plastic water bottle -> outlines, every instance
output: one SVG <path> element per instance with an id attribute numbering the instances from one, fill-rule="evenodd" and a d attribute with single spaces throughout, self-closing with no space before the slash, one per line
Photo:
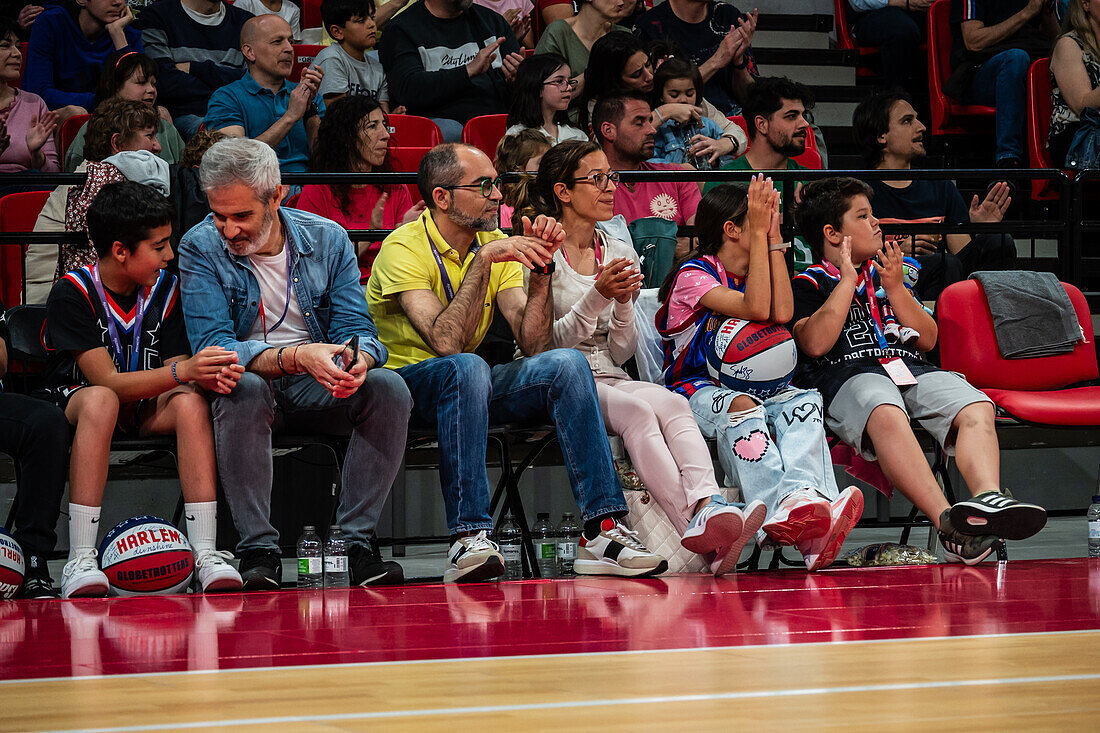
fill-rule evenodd
<path id="1" fill-rule="evenodd" d="M 506 580 L 513 580 L 522 578 L 522 534 L 521 530 L 514 520 L 511 512 L 506 512 L 503 523 L 497 533 L 497 542 L 504 559 Z"/>
<path id="2" fill-rule="evenodd" d="M 298 561 L 297 584 L 298 589 L 310 589 L 321 588 L 323 584 L 322 545 L 314 526 L 308 525 L 303 528 L 303 532 L 297 543 L 297 557 Z"/>
<path id="3" fill-rule="evenodd" d="M 324 547 L 323 565 L 324 569 L 324 588 L 345 588 L 349 586 L 349 571 L 347 551 L 347 542 L 338 526 L 332 525 Z"/>
<path id="4" fill-rule="evenodd" d="M 558 572 L 560 577 L 566 577 L 574 575 L 573 565 L 577 555 L 578 540 L 580 535 L 580 528 L 572 512 L 567 512 L 562 515 L 561 523 L 558 528 L 557 551 Z"/>
<path id="5" fill-rule="evenodd" d="M 555 540 L 555 531 L 550 521 L 548 512 L 537 513 L 537 521 L 533 529 L 534 543 L 541 578 L 552 578 L 557 576 L 557 546 Z"/>
<path id="6" fill-rule="evenodd" d="M 1100 558 L 1100 495 L 1094 495 L 1090 506 L 1087 513 L 1089 531 L 1088 548 L 1088 556 L 1091 558 Z"/>

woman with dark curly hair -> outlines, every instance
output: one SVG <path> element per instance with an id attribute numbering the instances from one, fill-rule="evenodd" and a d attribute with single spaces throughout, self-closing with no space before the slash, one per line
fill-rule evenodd
<path id="1" fill-rule="evenodd" d="M 390 136 L 385 115 L 376 99 L 361 95 L 353 95 L 338 99 L 328 108 L 319 128 L 311 163 L 312 172 L 353 172 L 366 173 L 386 170 Z M 425 208 L 422 202 L 414 205 L 407 187 L 403 185 L 383 186 L 372 184 L 311 184 L 303 187 L 297 208 L 327 217 L 349 229 L 392 229 L 416 219 Z M 381 246 L 380 242 L 361 243 L 357 245 L 359 263 L 364 282 L 369 276 L 371 266 Z"/>

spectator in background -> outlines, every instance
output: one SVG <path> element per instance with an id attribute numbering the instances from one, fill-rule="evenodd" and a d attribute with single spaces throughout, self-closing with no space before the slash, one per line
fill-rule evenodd
<path id="1" fill-rule="evenodd" d="M 290 25 L 293 39 L 301 39 L 301 29 L 300 8 L 290 0 L 235 0 L 234 6 L 250 13 L 254 16 L 273 14 L 280 16 Z"/>
<path id="2" fill-rule="evenodd" d="M 321 173 L 353 172 L 362 173 L 386 170 L 390 136 L 385 116 L 378 101 L 370 97 L 356 95 L 340 98 L 327 110 L 318 130 L 318 139 L 312 156 L 311 171 Z M 336 222 L 348 230 L 367 229 L 393 229 L 417 218 L 424 209 L 423 202 L 414 204 L 406 185 L 383 185 L 369 184 L 311 184 L 304 186 L 296 208 L 318 214 Z M 362 282 L 366 282 L 381 242 L 360 243 L 356 247 Z"/>
<path id="3" fill-rule="evenodd" d="M 364 95 L 377 99 L 384 113 L 390 113 L 388 88 L 382 65 L 376 56 L 368 53 L 375 45 L 377 32 L 375 22 L 375 5 L 373 0 L 322 0 L 321 11 L 325 29 L 335 42 L 315 57 L 314 64 L 325 73 L 319 90 L 326 104 L 346 95 Z M 399 114 L 405 111 L 400 107 L 392 111 Z"/>
<path id="4" fill-rule="evenodd" d="M 1100 3 L 1087 0 L 1072 0 L 1066 11 L 1066 32 L 1055 44 L 1051 60 L 1052 100 L 1052 111 L 1048 142 L 1052 162 L 1055 167 L 1064 167 L 1068 149 L 1081 124 L 1081 114 L 1087 108 L 1100 109 Z"/>
<path id="5" fill-rule="evenodd" d="M 81 0 L 77 3 L 47 7 L 34 23 L 29 43 L 24 85 L 27 90 L 42 97 L 50 108 L 58 111 L 61 124 L 71 116 L 88 113 L 93 106 L 94 91 L 104 60 L 115 50 L 142 51 L 141 32 L 129 26 L 135 18 L 124 0 Z"/>
<path id="6" fill-rule="evenodd" d="M 510 172 L 521 172 L 525 174 L 517 183 L 501 183 L 500 225 L 501 229 L 511 229 L 516 209 L 528 200 L 527 190 L 539 166 L 542 157 L 554 144 L 540 131 L 527 127 L 514 134 L 507 135 L 499 141 L 493 165 L 499 174 Z M 521 216 L 530 213 L 525 211 L 519 211 Z"/>
<path id="7" fill-rule="evenodd" d="M 498 13 L 509 23 L 518 42 L 526 48 L 534 48 L 537 40 L 532 29 L 532 13 L 534 6 L 531 0 L 472 0 L 477 4 Z"/>
<path id="8" fill-rule="evenodd" d="M 210 147 L 226 137 L 223 133 L 209 130 L 202 130 L 192 137 L 183 150 L 179 163 L 173 172 L 171 191 L 177 215 L 173 228 L 173 246 L 177 245 L 184 234 L 204 219 L 210 212 L 208 201 L 199 176 L 199 169 L 203 156 Z"/>
<path id="9" fill-rule="evenodd" d="M 110 56 L 99 81 L 96 96 L 96 106 L 108 99 L 119 99 L 141 102 L 157 110 L 159 118 L 157 137 L 161 149 L 158 155 L 170 164 L 177 163 L 184 146 L 184 142 L 173 124 L 166 108 L 156 105 L 157 97 L 156 75 L 158 67 L 150 58 L 142 53 L 126 51 Z M 65 154 L 65 171 L 74 171 L 83 159 L 84 141 L 87 125 L 85 124 L 78 132 Z"/>
<path id="10" fill-rule="evenodd" d="M 534 0 L 535 9 L 532 15 L 532 30 L 535 35 L 536 39 L 541 38 L 547 27 L 557 20 L 563 20 L 574 16 L 576 12 L 574 0 Z"/>
<path id="11" fill-rule="evenodd" d="M 955 184 L 949 180 L 875 181 L 869 182 L 874 195 L 871 200 L 874 216 L 882 223 L 946 223 L 955 224 L 1000 222 L 1012 200 L 1006 182 L 995 183 L 980 204 L 978 195 L 973 196 L 968 210 Z M 1016 250 L 1013 238 L 1007 234 L 914 234 L 886 234 L 883 239 L 896 242 L 904 255 L 916 258 L 922 267 L 915 291 L 922 300 L 935 300 L 947 285 L 966 278 L 977 270 L 1003 270 L 1016 268 Z M 883 170 L 906 170 L 926 154 L 923 142 L 925 127 L 919 120 L 909 97 L 903 92 L 878 93 L 860 104 L 854 112 L 853 129 L 867 168 Z"/>
<path id="12" fill-rule="evenodd" d="M 739 114 L 746 89 L 756 74 L 756 64 L 750 49 L 758 18 L 757 10 L 745 15 L 732 4 L 715 0 L 667 0 L 641 16 L 636 23 L 637 34 L 646 42 L 666 41 L 676 45 L 699 68 L 705 84 L 703 95 L 725 115 Z"/>
<path id="13" fill-rule="evenodd" d="M 666 120 L 658 126 L 653 162 L 687 164 L 699 170 L 708 170 L 720 163 L 723 150 L 728 149 L 732 140 L 725 137 L 721 127 L 703 114 L 700 105 L 703 100 L 703 83 L 698 67 L 693 63 L 677 58 L 667 59 L 658 69 L 654 77 L 652 105 L 658 109 L 663 105 L 688 105 L 700 111 L 699 119 L 680 124 L 674 120 Z"/>
<path id="14" fill-rule="evenodd" d="M 556 53 L 535 54 L 519 64 L 513 90 L 512 102 L 507 119 L 507 135 L 514 135 L 524 129 L 535 129 L 542 133 L 555 144 L 567 140 L 588 140 L 588 135 L 569 124 L 567 111 L 577 84 L 565 59 Z"/>
<path id="15" fill-rule="evenodd" d="M 575 79 L 582 85 L 579 91 L 583 92 L 584 73 L 589 63 L 589 56 L 595 42 L 611 31 L 630 32 L 625 28 L 614 23 L 622 16 L 625 0 L 578 0 L 579 10 L 575 16 L 554 21 L 545 30 L 538 42 L 534 53 L 555 53 L 566 59 Z"/>
<path id="16" fill-rule="evenodd" d="M 0 24 L 0 173 L 17 173 L 30 170 L 57 172 L 60 167 L 53 133 L 58 125 L 58 113 L 50 111 L 42 98 L 33 93 L 13 87 L 19 80 L 22 56 L 18 44 L 17 27 L 11 20 L 1 19 Z M 11 187 L 0 190 L 0 194 L 15 191 Z"/>
<path id="17" fill-rule="evenodd" d="M 159 0 L 142 10 L 140 20 L 135 24 L 141 31 L 148 55 L 160 65 L 158 77 L 161 100 L 172 114 L 174 123 L 184 139 L 190 139 L 199 129 L 207 110 L 207 103 L 214 91 L 241 78 L 244 71 L 244 58 L 240 49 L 241 28 L 252 15 L 221 0 Z"/>
<path id="18" fill-rule="evenodd" d="M 228 137 L 247 137 L 259 140 L 276 149 L 282 173 L 305 172 L 324 108 L 324 103 L 318 92 L 324 73 L 315 67 L 305 70 L 297 84 L 286 80 L 294 68 L 294 54 L 289 23 L 274 14 L 250 18 L 241 30 L 241 47 L 249 69 L 243 78 L 217 90 L 210 98 L 205 124 L 207 128 L 225 133 Z"/>
<path id="19" fill-rule="evenodd" d="M 463 125 L 473 116 L 506 112 L 509 96 L 508 88 L 523 57 L 518 44 L 506 20 L 498 14 L 479 5 L 470 5 L 469 0 L 422 0 L 391 20 L 378 50 L 387 78 L 392 84 L 390 91 L 393 102 L 407 107 L 409 113 L 431 117 L 439 126 L 446 141 L 460 140 Z"/>
<path id="20" fill-rule="evenodd" d="M 44 3 L 26 2 L 26 0 L 3 0 L 0 4 L 0 16 L 11 20 L 17 27 L 20 40 L 26 40 L 35 21 L 45 8 Z"/>
<path id="21" fill-rule="evenodd" d="M 997 167 L 1020 168 L 1024 159 L 1024 135 L 1026 120 L 1026 76 L 1031 63 L 1035 60 L 1049 55 L 1052 41 L 1059 31 L 1052 3 L 1046 0 L 952 0 L 951 15 L 953 42 L 951 56 L 952 74 L 943 87 L 947 94 L 963 103 L 993 106 L 997 109 L 995 159 Z"/>
<path id="22" fill-rule="evenodd" d="M 926 61 L 918 49 L 924 40 L 927 10 L 935 0 L 847 0 L 853 12 L 850 22 L 852 36 L 862 45 L 880 49 L 884 83 L 885 88 L 904 88 L 916 69 Z"/>

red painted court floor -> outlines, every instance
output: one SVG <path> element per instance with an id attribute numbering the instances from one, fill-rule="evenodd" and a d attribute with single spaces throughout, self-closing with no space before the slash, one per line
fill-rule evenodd
<path id="1" fill-rule="evenodd" d="M 19 679 L 405 660 L 867 640 L 1100 629 L 1100 560 L 1072 559 L 988 563 L 973 568 L 951 565 L 832 570 L 811 575 L 797 571 L 756 572 L 720 578 L 692 574 L 647 580 L 593 578 L 453 586 L 426 585 L 370 590 L 363 589 L 196 596 L 142 597 L 71 601 L 9 601 L 0 603 L 0 679 Z"/>

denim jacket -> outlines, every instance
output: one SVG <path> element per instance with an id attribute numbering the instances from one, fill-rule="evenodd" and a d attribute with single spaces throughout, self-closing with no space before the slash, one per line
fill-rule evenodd
<path id="1" fill-rule="evenodd" d="M 372 356 L 377 367 L 388 360 L 388 352 L 378 339 L 359 280 L 360 274 L 353 248 L 345 230 L 324 217 L 294 209 L 280 208 L 279 214 L 287 236 L 287 256 L 293 279 L 294 293 L 313 341 L 323 343 L 343 343 L 357 333 L 360 338 L 360 350 Z M 194 352 L 211 345 L 221 346 L 237 353 L 240 363 L 247 366 L 260 352 L 273 347 L 263 341 L 243 341 L 258 315 L 260 289 L 247 256 L 233 255 L 216 228 L 211 214 L 184 235 L 178 248 L 184 316 L 189 339 Z"/>

